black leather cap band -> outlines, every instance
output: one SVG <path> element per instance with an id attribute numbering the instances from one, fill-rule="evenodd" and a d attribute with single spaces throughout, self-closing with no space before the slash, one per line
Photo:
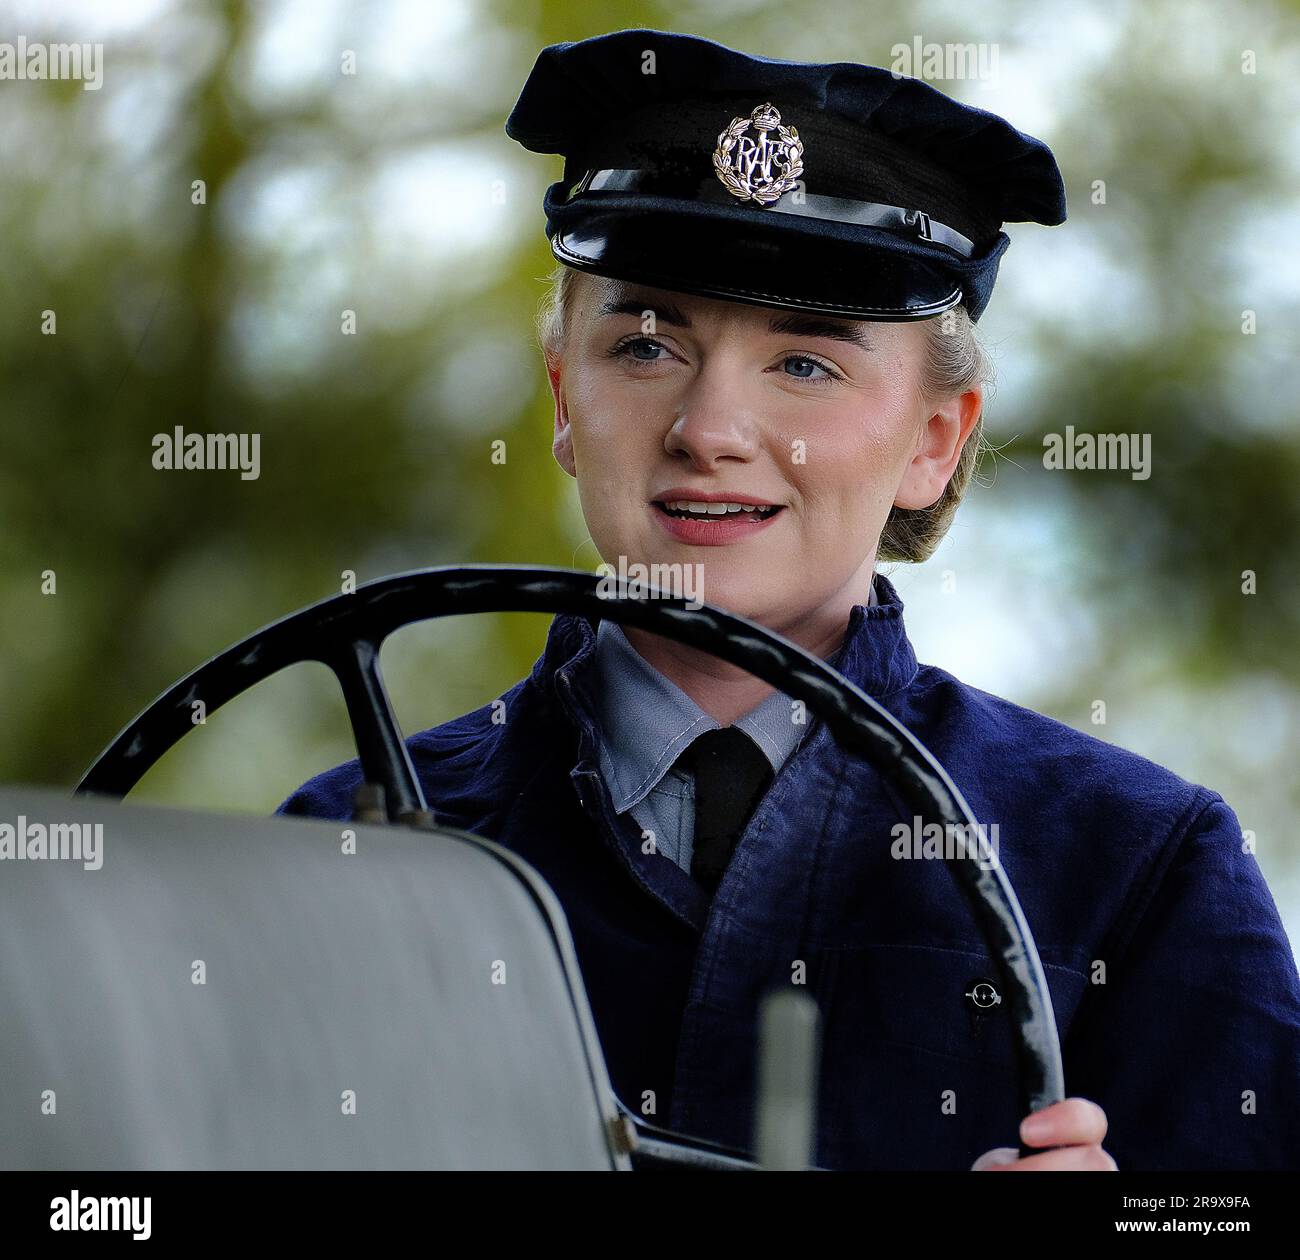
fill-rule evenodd
<path id="1" fill-rule="evenodd" d="M 874 202 L 804 193 L 799 201 L 791 194 L 774 203 L 756 208 L 755 214 L 786 214 L 898 231 L 919 240 L 943 246 L 964 258 L 972 258 L 976 252 L 974 243 L 965 236 L 921 211 Z M 673 196 L 730 205 L 742 204 L 715 179 L 695 180 L 654 171 L 633 169 L 588 170 L 567 193 L 566 202 L 595 193 L 642 193 L 655 196 Z"/>

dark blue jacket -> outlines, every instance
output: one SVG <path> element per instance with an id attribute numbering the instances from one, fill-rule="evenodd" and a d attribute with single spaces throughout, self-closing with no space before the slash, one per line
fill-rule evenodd
<path id="1" fill-rule="evenodd" d="M 629 815 L 615 816 L 595 756 L 598 727 L 581 685 L 595 648 L 595 625 L 583 618 L 557 615 L 532 674 L 504 694 L 506 721 L 493 723 L 491 704 L 408 740 L 412 758 L 438 820 L 499 841 L 533 864 L 555 890 L 567 915 L 616 1091 L 651 1122 L 751 1149 L 757 1003 L 764 990 L 802 977 L 824 1013 L 817 1163 L 832 1169 L 966 1169 L 987 1148 L 1016 1145 L 1019 1116 L 1012 1035 L 1002 1008 L 977 1019 L 967 991 L 996 972 L 964 901 L 942 861 L 891 858 L 892 829 L 912 816 L 870 764 L 843 754 L 819 720 L 779 773 L 749 822 L 713 901 L 668 857 L 642 851 L 640 830 Z M 1220 796 L 1142 758 L 916 663 L 893 585 L 878 579 L 879 606 L 854 606 L 838 668 L 910 727 L 948 770 L 981 822 L 999 824 L 999 853 L 1038 942 L 1061 1036 L 1067 1093 L 1098 1101 L 1110 1120 L 1105 1146 L 1122 1169 L 1300 1168 L 1300 978 L 1274 902 L 1233 812 Z M 280 811 L 346 820 L 360 772 L 355 760 L 311 780 Z"/>

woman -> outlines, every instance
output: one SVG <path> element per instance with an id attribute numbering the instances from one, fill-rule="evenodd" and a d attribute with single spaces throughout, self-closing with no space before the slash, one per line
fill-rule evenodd
<path id="1" fill-rule="evenodd" d="M 1065 193 L 1051 152 L 1002 120 L 872 66 L 771 62 L 686 35 L 628 31 L 543 50 L 506 127 L 526 148 L 565 154 L 564 177 L 546 192 L 547 233 L 561 268 L 541 329 L 555 406 L 554 457 L 577 484 L 591 539 L 609 565 L 654 564 L 702 577 L 704 600 L 758 621 L 823 657 L 882 703 L 938 757 L 989 829 L 1038 940 L 1074 1096 L 1006 1131 L 1017 1098 L 1013 1037 L 986 949 L 945 867 L 907 842 L 913 821 L 888 784 L 779 692 L 720 661 L 638 630 L 558 615 L 533 672 L 494 703 L 411 739 L 411 756 L 439 820 L 504 842 L 540 869 L 564 904 L 616 1090 L 649 1121 L 748 1150 L 752 1143 L 755 1015 L 762 994 L 795 983 L 817 998 L 824 1022 L 817 1161 L 824 1168 L 1010 1169 L 1247 1168 L 1300 1164 L 1296 1132 L 1300 981 L 1274 905 L 1232 811 L 1219 796 L 1142 759 L 918 664 L 904 631 L 901 602 L 876 561 L 925 559 L 943 536 L 975 467 L 986 367 L 972 326 L 987 304 L 1011 220 L 1063 221 Z M 361 772 L 352 762 L 306 784 L 282 810 L 347 819 Z M 1043 1152 L 1017 1159 L 1016 1139 Z"/>

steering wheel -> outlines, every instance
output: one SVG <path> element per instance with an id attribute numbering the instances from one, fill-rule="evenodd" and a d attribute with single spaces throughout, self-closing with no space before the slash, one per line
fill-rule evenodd
<path id="1" fill-rule="evenodd" d="M 201 701 L 207 714 L 287 666 L 312 659 L 330 667 L 341 686 L 365 780 L 383 787 L 389 822 L 420 826 L 434 825 L 380 674 L 379 653 L 386 636 L 409 623 L 451 615 L 491 612 L 569 613 L 630 625 L 716 655 L 799 700 L 826 723 L 840 746 L 869 760 L 889 780 L 916 815 L 971 836 L 982 835 L 967 803 L 944 769 L 922 743 L 878 703 L 824 661 L 751 620 L 705 604 L 698 609 L 650 587 L 630 588 L 591 573 L 555 567 L 477 565 L 423 569 L 382 578 L 306 608 L 263 628 L 182 678 L 129 723 L 89 768 L 74 792 L 124 796 L 171 747 L 193 728 L 193 706 Z M 966 845 L 944 860 L 969 903 L 1005 988 L 1016 1046 L 1022 1116 L 1064 1099 L 1063 1068 L 1050 995 L 1033 938 L 1006 874 L 987 847 Z"/>

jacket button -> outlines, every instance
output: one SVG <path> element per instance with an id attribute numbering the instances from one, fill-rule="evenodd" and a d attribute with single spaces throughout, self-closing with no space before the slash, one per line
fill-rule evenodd
<path id="1" fill-rule="evenodd" d="M 1002 1000 L 1001 994 L 993 982 L 984 978 L 979 978 L 970 982 L 970 986 L 966 992 L 965 996 L 972 1008 L 981 1013 L 986 1012 L 1001 1004 Z"/>

